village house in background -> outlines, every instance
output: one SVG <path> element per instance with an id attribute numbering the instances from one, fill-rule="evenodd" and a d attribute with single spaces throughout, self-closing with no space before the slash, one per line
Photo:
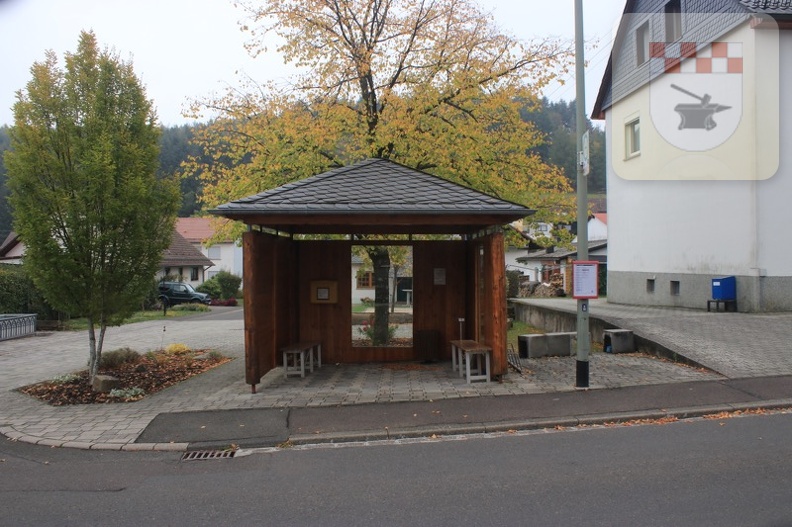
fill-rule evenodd
<path id="1" fill-rule="evenodd" d="M 175 230 L 182 236 L 197 250 L 210 260 L 213 266 L 207 272 L 206 279 L 210 279 L 220 271 L 226 271 L 239 277 L 243 277 L 243 266 L 242 247 L 233 240 L 222 240 L 209 245 L 208 240 L 216 233 L 212 222 L 218 222 L 217 218 L 195 217 L 188 218 L 177 218 Z"/>
<path id="2" fill-rule="evenodd" d="M 213 266 L 213 262 L 194 247 L 174 229 L 170 246 L 165 250 L 160 267 L 156 275 L 156 280 L 169 279 L 186 283 L 196 287 L 203 283 L 207 278 L 207 270 Z"/>
<path id="3" fill-rule="evenodd" d="M 375 295 L 374 284 L 374 274 L 370 266 L 365 266 L 363 258 L 352 253 L 351 260 L 352 305 L 363 304 L 367 301 L 373 301 Z M 389 303 L 412 306 L 412 260 L 408 265 L 397 268 L 397 276 L 394 278 L 393 265 L 389 272 Z"/>
<path id="4" fill-rule="evenodd" d="M 544 247 L 538 246 L 530 235 L 519 230 L 520 224 L 516 223 L 511 226 L 522 234 L 527 244 L 521 247 L 510 247 L 506 249 L 507 270 L 521 272 L 520 296 L 530 296 L 537 294 L 554 297 L 556 293 L 571 294 L 572 288 L 572 262 L 577 256 L 577 236 L 573 240 L 572 245 L 569 249 L 556 246 Z M 590 215 L 588 223 L 589 260 L 598 261 L 603 272 L 607 267 L 607 240 L 608 236 L 607 213 L 597 212 Z M 551 288 L 538 288 L 542 283 L 551 284 Z"/>
<path id="5" fill-rule="evenodd" d="M 21 264 L 24 253 L 24 246 L 19 239 L 18 235 L 13 231 L 11 231 L 0 245 L 0 264 Z"/>
<path id="6" fill-rule="evenodd" d="M 205 256 L 176 231 L 174 230 L 171 243 L 163 254 L 163 258 L 156 276 L 157 280 L 167 277 L 188 283 L 196 287 L 204 282 L 207 278 L 207 270 L 214 266 L 213 262 Z M 0 263 L 11 264 L 21 264 L 25 254 L 25 245 L 15 232 L 11 232 L 0 247 Z"/>

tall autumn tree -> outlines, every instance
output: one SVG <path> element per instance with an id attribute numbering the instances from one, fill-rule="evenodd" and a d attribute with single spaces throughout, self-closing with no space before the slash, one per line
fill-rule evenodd
<path id="1" fill-rule="evenodd" d="M 98 371 L 106 328 L 129 316 L 147 293 L 165 248 L 169 245 L 179 200 L 176 182 L 157 179 L 159 130 L 154 110 L 130 63 L 120 60 L 114 52 L 100 49 L 93 32 L 81 32 L 76 53 L 65 54 L 65 69 L 60 69 L 56 55 L 50 51 L 43 62 L 34 63 L 26 89 L 17 92 L 10 149 L 5 156 L 15 228 L 26 246 L 24 266 L 49 303 L 63 312 L 88 317 L 89 371 L 92 379 Z"/>
<path id="2" fill-rule="evenodd" d="M 207 157 L 193 160 L 185 169 L 203 174 L 203 201 L 211 207 L 368 157 L 387 158 L 473 188 L 569 219 L 574 209 L 569 186 L 561 171 L 548 165 L 529 152 L 543 139 L 532 124 L 521 119 L 520 108 L 537 102 L 538 91 L 565 67 L 567 52 L 556 41 L 521 42 L 497 29 L 491 17 L 470 0 L 241 0 L 249 22 L 242 28 L 250 32 L 249 51 L 254 54 L 265 52 L 272 36 L 278 37 L 277 52 L 301 71 L 286 87 L 273 83 L 249 84 L 213 100 L 199 101 L 194 111 L 212 110 L 215 120 L 195 134 Z M 389 256 L 386 247 L 370 245 L 369 255 L 375 270 L 389 268 Z M 381 334 L 387 329 L 387 285 L 379 288 L 386 297 L 374 301 L 385 306 Z M 554 219 L 545 212 L 543 221 Z"/>

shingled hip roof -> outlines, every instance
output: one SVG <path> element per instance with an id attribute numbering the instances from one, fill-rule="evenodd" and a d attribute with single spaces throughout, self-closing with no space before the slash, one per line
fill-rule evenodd
<path id="1" fill-rule="evenodd" d="M 503 216 L 504 224 L 535 212 L 521 205 L 506 201 L 385 159 L 370 158 L 349 166 L 338 168 L 289 184 L 219 206 L 210 213 L 248 222 L 254 216 L 280 217 L 297 216 L 353 216 L 357 215 L 418 216 L 434 217 L 466 215 Z"/>
<path id="2" fill-rule="evenodd" d="M 164 251 L 161 262 L 161 265 L 165 267 L 188 266 L 197 266 L 210 267 L 215 264 L 197 249 L 180 234 L 175 229 L 172 234 L 172 238 L 170 246 Z"/>

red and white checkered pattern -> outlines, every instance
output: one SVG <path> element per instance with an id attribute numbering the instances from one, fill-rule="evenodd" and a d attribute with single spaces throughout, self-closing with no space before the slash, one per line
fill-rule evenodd
<path id="1" fill-rule="evenodd" d="M 665 73 L 712 73 L 743 74 L 743 61 L 742 42 L 714 42 L 710 44 L 701 44 L 693 42 L 666 43 L 662 42 L 651 42 L 650 47 L 650 55 L 653 61 L 663 61 L 662 68 Z"/>

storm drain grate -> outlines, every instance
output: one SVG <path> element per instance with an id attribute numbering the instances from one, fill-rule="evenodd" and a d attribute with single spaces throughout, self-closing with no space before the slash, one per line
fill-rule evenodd
<path id="1" fill-rule="evenodd" d="M 201 451 L 192 451 L 184 453 L 181 459 L 182 461 L 216 459 L 225 459 L 234 457 L 235 451 L 233 450 L 205 450 Z"/>

